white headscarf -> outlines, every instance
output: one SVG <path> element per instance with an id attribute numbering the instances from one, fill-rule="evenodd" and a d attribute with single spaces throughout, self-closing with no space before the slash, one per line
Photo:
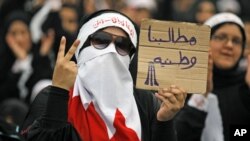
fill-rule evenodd
<path id="1" fill-rule="evenodd" d="M 204 24 L 210 26 L 213 32 L 213 28 L 219 25 L 226 23 L 233 23 L 239 26 L 240 27 L 243 38 L 243 48 L 245 47 L 246 41 L 246 36 L 244 24 L 242 20 L 236 15 L 232 13 L 228 12 L 222 12 L 224 13 L 219 13 L 213 16 L 207 20 Z"/>
<path id="2" fill-rule="evenodd" d="M 212 28 L 215 27 L 215 26 L 220 24 L 225 23 L 231 22 L 236 24 L 240 26 L 240 27 L 244 29 L 244 24 L 240 18 L 234 14 L 232 13 L 226 12 L 222 12 L 224 13 L 220 13 L 215 15 L 210 18 L 203 24 L 208 25 Z"/>

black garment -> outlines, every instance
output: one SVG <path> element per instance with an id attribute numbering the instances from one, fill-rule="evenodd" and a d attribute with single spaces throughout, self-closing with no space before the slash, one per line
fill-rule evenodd
<path id="1" fill-rule="evenodd" d="M 69 98 L 68 91 L 53 86 L 49 86 L 42 91 L 35 100 L 31 107 L 30 111 L 23 126 L 22 135 L 29 141 L 41 140 L 60 141 L 81 141 L 76 131 L 72 125 L 67 122 L 68 100 Z M 142 126 L 142 141 L 175 141 L 176 138 L 173 126 L 172 121 L 163 122 L 157 121 L 156 117 L 156 113 L 159 108 L 159 104 L 156 98 L 149 91 L 141 90 L 135 90 L 134 95 L 137 104 L 141 122 Z"/>
<path id="2" fill-rule="evenodd" d="M 218 69 L 214 65 L 214 72 L 213 70 L 214 76 L 214 88 L 213 93 L 217 96 L 219 104 L 219 109 L 221 114 L 223 126 L 223 131 L 224 141 L 230 141 L 230 127 L 237 125 L 245 125 L 250 126 L 250 90 L 245 81 L 245 73 L 239 71 L 235 68 L 226 71 Z M 205 123 L 207 113 L 191 107 L 186 105 L 180 112 L 177 116 L 175 120 L 175 124 L 177 131 L 178 141 L 197 141 L 201 140 L 201 136 Z"/>
<path id="3" fill-rule="evenodd" d="M 214 71 L 214 88 L 213 92 L 218 98 L 220 111 L 222 116 L 223 126 L 224 140 L 227 141 L 229 140 L 230 132 L 230 126 L 235 125 L 250 125 L 250 90 L 246 83 L 245 82 L 245 73 L 241 72 L 236 69 L 229 70 L 225 71 L 215 68 Z"/>
<path id="4" fill-rule="evenodd" d="M 239 3 L 241 8 L 241 11 L 239 15 L 242 19 L 250 19 L 250 14 L 249 16 L 250 10 L 250 1 L 248 0 L 238 0 Z"/>
<path id="5" fill-rule="evenodd" d="M 180 141 L 200 141 L 201 137 L 202 131 L 205 125 L 205 121 L 207 114 L 207 113 L 196 109 L 187 105 L 185 105 L 183 109 L 177 114 L 175 119 L 174 120 L 174 125 L 176 129 L 177 133 L 177 140 Z"/>

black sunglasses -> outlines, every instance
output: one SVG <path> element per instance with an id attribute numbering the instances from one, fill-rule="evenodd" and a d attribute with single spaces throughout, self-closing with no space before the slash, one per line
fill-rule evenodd
<path id="1" fill-rule="evenodd" d="M 123 56 L 128 55 L 131 57 L 135 51 L 135 48 L 129 38 L 115 35 L 111 34 L 107 32 L 101 31 L 94 32 L 96 33 L 90 35 L 89 38 L 90 43 L 97 49 L 103 49 L 107 47 L 112 42 L 114 42 L 115 46 L 116 49 L 119 54 Z"/>

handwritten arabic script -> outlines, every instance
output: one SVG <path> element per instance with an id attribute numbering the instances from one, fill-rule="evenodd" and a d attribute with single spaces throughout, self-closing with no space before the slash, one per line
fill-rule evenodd
<path id="1" fill-rule="evenodd" d="M 133 24 L 132 26 L 130 22 L 125 19 L 121 19 L 118 17 L 109 17 L 105 19 L 97 19 L 93 25 L 94 28 L 96 28 L 101 25 L 105 24 L 109 24 L 110 23 L 119 25 L 124 27 L 128 29 L 130 36 L 134 37 L 135 35 L 133 27 L 132 29 Z"/>
<path id="2" fill-rule="evenodd" d="M 180 68 L 183 69 L 189 69 L 195 65 L 197 60 L 197 58 L 195 56 L 191 57 L 190 62 L 188 58 L 189 57 L 183 56 L 181 51 L 179 51 L 179 57 L 180 57 L 178 62 L 174 62 L 167 58 L 166 60 L 165 58 L 165 60 L 160 57 L 155 57 L 153 61 L 154 63 L 159 64 L 163 67 L 167 65 L 172 65 L 185 66 Z"/>
<path id="3" fill-rule="evenodd" d="M 210 36 L 210 28 L 207 26 L 184 22 L 166 21 L 162 21 L 150 19 L 146 19 L 142 21 L 140 28 L 139 48 L 138 57 L 138 66 L 136 84 L 137 88 L 152 90 L 158 90 L 159 88 L 163 88 L 168 87 L 173 84 L 181 87 L 185 89 L 189 93 L 205 93 L 206 89 L 207 81 L 208 53 Z"/>
<path id="4" fill-rule="evenodd" d="M 160 57 L 159 56 L 154 58 L 153 61 L 148 62 L 148 71 L 146 79 L 144 83 L 146 85 L 155 86 L 159 86 L 159 83 L 156 81 L 158 81 L 156 77 L 156 72 L 154 64 L 160 64 L 162 68 L 168 65 L 176 65 L 180 67 L 182 69 L 189 69 L 193 67 L 196 63 L 197 59 L 195 56 L 191 57 L 190 61 L 187 56 L 182 55 L 182 53 L 183 52 L 179 51 L 179 60 L 178 62 L 174 62 L 171 60 L 167 58 L 165 60 Z"/>
<path id="5" fill-rule="evenodd" d="M 167 43 L 165 42 L 178 43 L 188 43 L 192 46 L 196 44 L 196 39 L 195 37 L 191 37 L 188 41 L 188 39 L 185 35 L 181 35 L 180 30 L 180 28 L 178 28 L 178 36 L 175 40 L 175 35 L 174 28 L 170 28 L 169 26 L 168 31 L 168 39 L 157 38 L 153 36 L 152 37 L 152 32 L 151 25 L 149 25 L 148 30 L 148 41 L 152 42 L 156 42 L 160 44 L 160 43 L 164 42 Z"/>

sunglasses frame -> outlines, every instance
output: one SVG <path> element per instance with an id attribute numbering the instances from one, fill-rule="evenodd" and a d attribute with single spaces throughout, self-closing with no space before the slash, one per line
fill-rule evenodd
<path id="1" fill-rule="evenodd" d="M 90 44 L 94 46 L 97 49 L 101 49 L 99 50 L 107 48 L 110 44 L 111 43 L 113 42 L 115 46 L 116 50 L 118 53 L 119 54 L 122 56 L 130 55 L 129 56 L 131 57 L 135 52 L 135 48 L 130 39 L 131 38 L 115 35 L 111 34 L 111 33 L 100 30 L 101 31 L 98 31 L 90 35 L 89 35 L 88 39 Z M 97 47 L 98 44 L 95 44 L 94 41 L 92 41 L 95 35 L 96 35 L 101 32 L 103 35 L 103 33 L 107 35 L 108 35 L 108 38 L 109 36 L 111 40 L 107 43 L 105 43 L 103 47 L 99 48 L 101 47 Z M 127 39 L 129 40 L 126 40 L 130 42 L 128 43 L 130 47 L 131 48 L 127 51 L 121 48 L 117 45 L 117 40 L 118 38 L 123 39 Z M 125 54 L 121 53 L 119 50 L 121 50 L 125 52 L 127 53 Z"/>

